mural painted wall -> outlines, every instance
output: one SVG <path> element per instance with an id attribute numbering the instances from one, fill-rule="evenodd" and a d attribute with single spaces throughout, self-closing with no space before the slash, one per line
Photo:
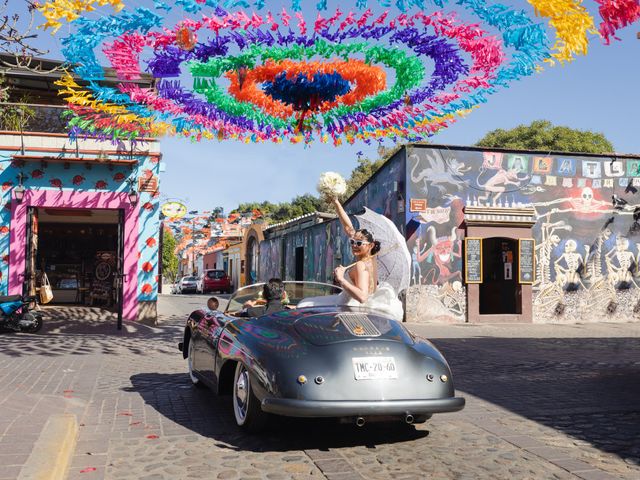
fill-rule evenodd
<path id="1" fill-rule="evenodd" d="M 282 277 L 287 280 L 295 280 L 296 266 L 296 248 L 303 248 L 303 271 L 305 280 L 331 283 L 333 278 L 333 269 L 340 264 L 348 264 L 353 261 L 349 245 L 341 226 L 337 221 L 330 221 L 309 227 L 299 231 L 289 233 L 283 236 L 276 234 L 260 243 L 260 263 L 259 280 L 264 281 L 274 277 Z M 281 270 L 284 262 L 284 276 Z"/>
<path id="2" fill-rule="evenodd" d="M 374 177 L 345 204 L 345 209 L 350 213 L 356 213 L 364 206 L 391 219 L 402 233 L 404 233 L 405 223 L 404 219 L 405 205 L 405 164 L 404 160 L 406 151 L 402 149 L 395 154 L 391 160 L 384 164 Z"/>
<path id="3" fill-rule="evenodd" d="M 11 136 L 0 136 L 0 256 L 0 294 L 5 295 L 8 291 L 11 214 L 11 191 L 18 183 L 18 177 L 21 172 L 24 176 L 23 184 L 28 191 L 73 192 L 128 192 L 130 188 L 128 180 L 132 178 L 137 189 L 139 177 L 158 176 L 160 169 L 159 156 L 133 155 L 138 163 L 132 168 L 128 166 L 110 166 L 93 163 L 77 164 L 16 160 L 11 157 L 17 153 L 16 149 L 2 146 L 8 144 Z M 158 289 L 159 191 L 153 192 L 140 192 L 137 206 L 139 231 L 136 250 L 124 254 L 136 256 L 138 267 L 137 299 L 141 302 L 156 301 Z M 65 142 L 58 157 L 75 156 L 75 143 L 71 144 L 68 139 L 59 140 L 31 136 L 29 140 L 31 144 L 38 143 L 38 147 L 47 146 L 47 142 Z M 44 154 L 40 151 L 30 151 L 28 143 L 24 154 L 36 156 L 49 155 L 56 156 L 56 152 Z M 62 204 L 57 206 L 66 207 Z"/>
<path id="4" fill-rule="evenodd" d="M 274 239 L 265 240 L 260 243 L 258 260 L 259 264 L 258 271 L 258 281 L 265 281 L 271 278 L 279 278 L 282 276 L 281 271 L 281 238 L 276 238 Z"/>
<path id="5" fill-rule="evenodd" d="M 407 320 L 412 321 L 467 322 L 467 294 L 463 276 L 464 206 L 479 208 L 531 209 L 535 223 L 530 232 L 535 242 L 536 277 L 533 286 L 533 320 L 537 322 L 570 322 L 608 319 L 612 321 L 640 317 L 640 181 L 640 157 L 629 156 L 553 155 L 517 152 L 496 152 L 458 148 L 415 146 L 400 150 L 378 175 L 346 204 L 347 211 L 354 213 L 363 205 L 391 217 L 405 235 L 412 260 L 411 285 L 407 293 Z M 337 220 L 286 234 L 269 237 L 261 244 L 260 279 L 280 275 L 280 266 L 284 260 L 286 280 L 295 278 L 295 247 L 304 247 L 304 279 L 331 282 L 333 268 L 339 264 L 348 265 L 352 260 L 346 237 Z M 507 227 L 503 237 L 510 238 Z"/>
<path id="6" fill-rule="evenodd" d="M 415 146 L 407 151 L 407 240 L 412 257 L 411 317 L 434 320 L 465 321 L 465 289 L 462 280 L 462 238 L 463 207 L 534 207 L 536 222 L 532 233 L 536 241 L 536 278 L 533 288 L 534 321 L 577 321 L 605 315 L 612 319 L 623 319 L 640 314 L 639 264 L 640 248 L 639 199 L 635 194 L 640 183 L 640 158 L 554 155 L 477 151 Z M 612 198 L 618 199 L 615 208 Z"/>

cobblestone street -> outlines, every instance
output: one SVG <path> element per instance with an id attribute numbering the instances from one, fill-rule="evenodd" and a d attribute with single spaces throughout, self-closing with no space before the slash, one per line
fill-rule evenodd
<path id="1" fill-rule="evenodd" d="M 463 412 L 436 415 L 422 426 L 368 424 L 361 428 L 329 421 L 281 419 L 266 433 L 254 436 L 242 433 L 234 424 L 230 397 L 217 397 L 208 391 L 190 386 L 185 363 L 176 347 L 187 312 L 204 302 L 205 297 L 178 297 L 160 296 L 161 319 L 158 327 L 127 324 L 122 332 L 98 319 L 49 319 L 39 335 L 2 333 L 0 342 L 0 479 L 16 479 L 49 416 L 60 411 L 76 414 L 80 431 L 68 479 L 305 479 L 482 479 L 640 479 L 640 324 L 540 325 L 408 325 L 414 332 L 432 339 L 450 361 L 457 391 L 468 400 Z"/>

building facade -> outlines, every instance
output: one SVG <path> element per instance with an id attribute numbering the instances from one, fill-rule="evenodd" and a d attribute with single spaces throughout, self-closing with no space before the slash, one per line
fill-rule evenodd
<path id="1" fill-rule="evenodd" d="M 154 140 L 114 144 L 90 138 L 71 139 L 65 134 L 64 107 L 57 104 L 55 75 L 36 75 L 32 78 L 30 72 L 10 71 L 6 75 L 13 89 L 32 93 L 33 102 L 25 106 L 36 113 L 23 132 L 0 130 L 0 280 L 0 294 L 34 294 L 47 276 L 54 293 L 53 303 L 98 306 L 120 312 L 123 319 L 155 323 L 158 286 L 159 238 L 159 174 L 162 168 L 159 143 Z"/>
<path id="2" fill-rule="evenodd" d="M 390 218 L 405 236 L 411 256 L 411 285 L 406 294 L 406 320 L 437 322 L 533 322 L 626 321 L 640 317 L 640 235 L 640 202 L 635 192 L 640 188 L 640 156 L 572 154 L 428 145 L 410 145 L 396 152 L 367 183 L 345 203 L 346 210 L 354 213 L 364 205 Z M 277 240 L 265 233 L 265 239 L 260 245 L 260 279 L 264 280 L 278 271 L 287 279 L 330 280 L 334 266 L 352 262 L 347 240 L 337 221 L 285 233 Z"/>

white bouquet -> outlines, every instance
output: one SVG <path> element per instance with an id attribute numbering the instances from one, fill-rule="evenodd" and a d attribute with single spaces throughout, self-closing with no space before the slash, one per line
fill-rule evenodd
<path id="1" fill-rule="evenodd" d="M 317 185 L 317 189 L 321 196 L 331 199 L 338 198 L 346 193 L 347 185 L 343 177 L 339 173 L 333 172 L 323 172 L 321 175 Z"/>

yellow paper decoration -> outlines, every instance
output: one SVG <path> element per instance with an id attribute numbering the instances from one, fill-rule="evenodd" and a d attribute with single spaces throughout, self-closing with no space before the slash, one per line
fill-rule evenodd
<path id="1" fill-rule="evenodd" d="M 65 72 L 59 81 L 55 81 L 56 85 L 62 87 L 59 92 L 69 104 L 91 109 L 98 113 L 105 113 L 117 124 L 137 123 L 144 128 L 149 130 L 155 137 L 169 133 L 175 132 L 175 128 L 171 124 L 164 122 L 158 122 L 151 118 L 144 117 L 131 113 L 123 106 L 106 103 L 94 99 L 91 93 L 85 90 L 79 85 L 75 81 L 69 73 Z"/>
<path id="2" fill-rule="evenodd" d="M 115 12 L 119 12 L 125 6 L 122 0 L 53 0 L 46 3 L 38 9 L 48 21 L 42 25 L 45 29 L 52 28 L 54 34 L 62 25 L 62 19 L 69 23 L 74 21 L 79 18 L 81 13 L 95 11 L 94 5 L 101 6 L 110 5 L 114 8 Z"/>
<path id="3" fill-rule="evenodd" d="M 554 58 L 561 63 L 573 61 L 575 55 L 586 55 L 588 48 L 588 34 L 599 35 L 592 17 L 581 4 L 581 0 L 527 0 L 535 9 L 536 15 L 549 18 L 549 23 L 556 31 L 557 38 L 552 49 L 557 52 L 551 54 L 552 58 L 544 60 L 554 66 Z"/>

